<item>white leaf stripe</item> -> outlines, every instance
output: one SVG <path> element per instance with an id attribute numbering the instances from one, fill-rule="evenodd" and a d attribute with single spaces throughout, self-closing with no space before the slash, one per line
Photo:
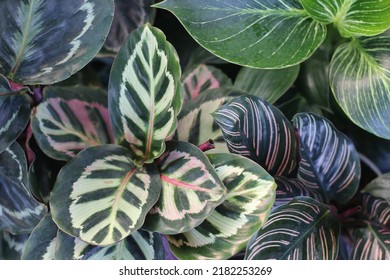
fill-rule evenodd
<path id="1" fill-rule="evenodd" d="M 59 176 L 63 181 L 58 179 L 52 194 L 52 208 L 53 218 L 62 230 L 92 244 L 103 246 L 112 244 L 125 238 L 140 227 L 146 214 L 158 198 L 160 187 L 155 167 L 151 166 L 139 168 L 132 163 L 128 150 L 118 146 L 107 145 L 89 148 L 80 153 L 76 159 L 62 169 Z M 61 213 L 69 213 L 69 218 L 64 219 Z M 63 196 L 67 197 L 64 203 Z M 66 180 L 67 176 L 73 177 Z"/>
<path id="2" fill-rule="evenodd" d="M 294 170 L 296 163 L 296 147 L 294 130 L 289 122 L 280 111 L 259 97 L 251 96 L 236 98 L 224 106 L 220 107 L 215 114 L 215 118 L 223 133 L 226 142 L 230 151 L 250 158 L 258 163 L 268 171 L 272 175 L 285 175 L 289 174 Z"/>
<path id="3" fill-rule="evenodd" d="M 273 210 L 267 222 L 263 227 L 252 239 L 249 243 L 247 248 L 246 259 L 308 259 L 312 260 L 319 259 L 336 259 L 338 251 L 338 236 L 340 231 L 340 227 L 336 219 L 330 214 L 330 210 L 324 205 L 310 198 L 302 197 L 297 197 L 289 203 L 278 207 Z"/>
<path id="4" fill-rule="evenodd" d="M 163 185 L 161 195 L 157 203 L 151 210 L 144 224 L 144 228 L 148 230 L 168 234 L 173 234 L 186 231 L 201 223 L 224 198 L 226 190 L 207 158 L 197 147 L 185 142 L 173 141 L 169 141 L 165 152 L 159 159 L 157 163 L 160 172 L 160 176 Z"/>
<path id="5" fill-rule="evenodd" d="M 223 203 L 217 206 L 210 216 L 207 217 L 205 221 L 195 228 L 181 234 L 168 236 L 168 239 L 171 244 L 171 249 L 176 256 L 182 259 L 226 259 L 243 249 L 245 245 L 254 232 L 264 224 L 274 200 L 275 190 L 274 179 L 259 166 L 250 160 L 240 156 L 231 154 L 213 154 L 208 157 L 215 168 L 218 175 L 227 188 L 228 192 Z M 223 245 L 227 243 L 231 244 L 227 248 Z"/>
<path id="6" fill-rule="evenodd" d="M 161 155 L 164 149 L 164 141 L 173 131 L 176 125 L 176 118 L 181 104 L 180 79 L 180 70 L 177 57 L 173 48 L 165 39 L 161 32 L 147 24 L 133 33 L 127 43 L 123 46 L 116 59 L 113 66 L 114 71 L 111 72 L 109 85 L 110 93 L 109 105 L 111 109 L 111 118 L 114 128 L 114 132 L 119 143 L 130 146 L 135 161 L 140 164 L 144 162 L 151 162 L 156 158 Z"/>
<path id="7" fill-rule="evenodd" d="M 298 130 L 300 138 L 300 152 L 301 160 L 298 171 L 298 178 L 307 188 L 316 189 L 320 188 L 328 201 L 335 200 L 341 202 L 349 201 L 356 192 L 359 184 L 360 176 L 360 161 L 357 152 L 352 143 L 345 135 L 335 129 L 333 125 L 325 119 L 316 115 L 307 113 L 296 114 L 293 120 L 295 126 Z"/>

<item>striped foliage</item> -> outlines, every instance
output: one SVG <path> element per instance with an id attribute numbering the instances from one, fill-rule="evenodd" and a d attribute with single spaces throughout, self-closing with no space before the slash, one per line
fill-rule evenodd
<path id="1" fill-rule="evenodd" d="M 261 260 L 271 259 L 286 260 L 332 260 L 336 259 L 338 252 L 338 242 L 340 231 L 340 226 L 338 221 L 333 215 L 328 206 L 308 197 L 297 197 L 287 204 L 274 208 L 271 213 L 268 220 L 261 230 L 256 233 L 248 243 L 245 259 L 254 260 L 252 259 Z"/>
<path id="2" fill-rule="evenodd" d="M 117 143 L 129 147 L 134 161 L 139 164 L 152 162 L 164 152 L 165 146 L 165 139 L 173 133 L 177 123 L 177 116 L 181 108 L 182 98 L 180 79 L 181 71 L 176 52 L 171 44 L 167 42 L 164 34 L 158 29 L 147 24 L 132 33 L 119 52 L 112 67 L 109 84 L 109 103 L 110 115 Z"/>
<path id="3" fill-rule="evenodd" d="M 4 230 L 14 234 L 19 234 L 30 233 L 45 214 L 46 210 L 46 207 L 36 201 L 28 189 L 27 174 L 27 164 L 25 155 L 20 145 L 15 142 L 0 154 L 0 230 Z"/>
<path id="4" fill-rule="evenodd" d="M 4 231 L 5 232 L 0 232 L 0 260 L 20 260 L 28 238 L 29 238 L 29 234 L 14 235 Z"/>
<path id="5" fill-rule="evenodd" d="M 76 86 L 78 87 L 49 87 L 45 89 L 43 102 L 37 107 L 32 119 L 32 127 L 35 138 L 39 146 L 49 157 L 59 160 L 69 160 L 73 158 L 82 150 L 88 147 L 104 144 L 109 144 L 115 141 L 113 135 L 107 105 L 107 95 L 103 90 Z"/>
<path id="6" fill-rule="evenodd" d="M 390 34 L 386 34 L 365 38 L 355 39 L 348 43 L 344 43 L 337 48 L 332 58 L 330 68 L 330 82 L 333 93 L 338 103 L 350 119 L 356 124 L 362 128 L 382 138 L 390 139 L 390 120 L 389 116 L 390 106 Z"/>
<path id="7" fill-rule="evenodd" d="M 232 82 L 222 71 L 215 67 L 202 64 L 200 64 L 183 78 L 184 102 L 186 102 L 195 99 L 202 93 L 208 90 L 213 89 L 217 89 L 221 87 L 232 87 Z"/>
<path id="8" fill-rule="evenodd" d="M 317 186 L 313 186 L 307 185 L 299 179 L 295 178 L 287 178 L 279 176 L 275 176 L 275 181 L 277 185 L 276 196 L 274 207 L 290 202 L 294 197 L 301 196 L 310 197 L 320 202 L 324 202 L 323 196 L 321 192 L 322 190 Z"/>
<path id="9" fill-rule="evenodd" d="M 327 203 L 334 201 L 342 204 L 348 202 L 355 194 L 358 188 L 361 174 L 359 156 L 353 144 L 350 139 L 340 132 L 326 119 L 310 113 L 300 113 L 295 116 L 293 120 L 294 125 L 298 131 L 300 142 L 300 156 L 301 160 L 299 164 L 298 177 L 306 186 L 313 189 L 320 188 Z"/>
<path id="10" fill-rule="evenodd" d="M 64 80 L 82 68 L 95 57 L 101 48 L 108 33 L 113 17 L 114 8 L 113 0 L 73 0 L 70 5 L 68 1 L 22 0 L 2 0 L 0 4 L 0 26 L 6 26 L 0 35 L 0 72 L 8 78 L 22 84 L 50 84 Z"/>
<path id="11" fill-rule="evenodd" d="M 334 0 L 330 1 L 326 0 L 301 0 L 302 5 L 309 14 L 312 17 L 320 23 L 334 23 L 337 27 L 341 35 L 345 37 L 360 36 L 370 36 L 379 34 L 390 28 L 390 0 L 385 0 L 381 1 L 375 0 Z"/>
<path id="12" fill-rule="evenodd" d="M 325 26 L 313 20 L 302 7 L 299 0 L 270 0 L 266 1 L 250 0 L 233 1 L 229 0 L 210 1 L 206 0 L 165 0 L 154 6 L 171 11 L 181 22 L 195 40 L 201 45 L 214 54 L 228 61 L 245 66 L 260 68 L 281 68 L 298 64 L 309 57 L 319 46 L 324 40 L 326 33 Z"/>
<path id="13" fill-rule="evenodd" d="M 178 235 L 167 236 L 170 243 L 170 247 L 175 256 L 181 259 L 227 259 L 244 249 L 248 240 L 265 222 L 275 198 L 275 190 L 276 186 L 272 177 L 262 168 L 252 161 L 242 156 L 231 154 L 214 154 L 208 156 L 218 175 L 227 188 L 227 194 L 224 202 L 215 208 L 211 215 L 207 217 L 205 221 L 195 228 Z"/>
<path id="14" fill-rule="evenodd" d="M 354 241 L 353 248 L 351 255 L 351 259 L 376 260 L 390 260 L 390 202 L 381 198 L 375 197 L 367 193 L 364 193 L 362 201 L 362 210 L 364 216 L 362 225 L 350 229 L 350 233 Z"/>
<path id="15" fill-rule="evenodd" d="M 363 192 L 366 192 L 371 194 L 372 195 L 383 199 L 390 203 L 390 173 L 386 173 L 371 181 L 363 190 Z"/>
<path id="16" fill-rule="evenodd" d="M 13 83 L 13 82 L 8 80 L 7 78 L 0 74 L 0 96 L 2 95 L 6 95 L 13 94 L 17 93 L 21 91 L 29 91 L 28 87 L 27 87 Z"/>
<path id="17" fill-rule="evenodd" d="M 272 175 L 280 175 L 285 176 L 291 173 L 295 168 L 297 161 L 297 146 L 293 127 L 290 123 L 279 110 L 259 97 L 253 96 L 242 96 L 234 99 L 227 104 L 219 108 L 214 115 L 215 120 L 220 127 L 230 152 L 242 155 L 251 159 L 259 164 Z"/>
<path id="18" fill-rule="evenodd" d="M 113 245 L 102 247 L 91 245 L 76 238 L 68 235 L 58 230 L 57 239 L 57 246 L 55 256 L 57 260 L 163 260 L 165 257 L 161 234 L 140 230 L 134 232 L 125 239 Z"/>
<path id="19" fill-rule="evenodd" d="M 27 242 L 23 251 L 22 258 L 24 260 L 54 260 L 57 243 L 57 234 L 58 228 L 56 224 L 54 223 L 50 214 L 47 214 L 40 222 L 33 231 L 30 236 Z"/>
<path id="20" fill-rule="evenodd" d="M 200 96 L 195 99 L 187 101 L 184 105 L 178 117 L 177 129 L 175 133 L 174 139 L 191 143 L 198 146 L 211 139 L 213 140 L 216 148 L 210 151 L 211 153 L 228 152 L 228 150 L 220 128 L 212 117 L 212 115 L 216 110 L 234 97 L 242 94 L 240 92 L 223 88 L 219 89 L 209 90 L 206 91 Z"/>
<path id="21" fill-rule="evenodd" d="M 31 112 L 29 102 L 26 96 L 18 95 L 4 96 L 0 96 L 0 152 L 4 151 L 8 147 L 12 144 L 23 131 L 27 125 L 30 117 Z"/>
<path id="22" fill-rule="evenodd" d="M 161 189 L 161 185 L 156 167 L 152 165 L 139 168 L 132 162 L 130 152 L 123 147 L 112 145 L 104 145 L 97 147 L 90 147 L 79 153 L 76 158 L 68 163 L 59 174 L 51 196 L 50 202 L 53 219 L 60 229 L 71 235 L 75 236 L 90 244 L 102 246 L 110 245 L 125 238 L 140 227 L 143 223 L 146 214 L 158 199 Z"/>
<path id="23" fill-rule="evenodd" d="M 195 146 L 189 143 L 176 141 L 168 141 L 165 153 L 158 159 L 157 163 L 160 173 L 160 177 L 162 181 L 162 189 L 160 197 L 149 213 L 143 227 L 148 230 L 159 232 L 165 234 L 174 234 L 188 231 L 203 222 L 204 219 L 211 214 L 215 207 L 222 203 L 226 194 L 226 189 L 206 156 Z"/>
<path id="24" fill-rule="evenodd" d="M 115 0 L 115 12 L 113 21 L 111 27 L 110 31 L 104 44 L 104 48 L 108 51 L 116 53 L 118 52 L 121 46 L 132 31 L 143 25 L 144 23 L 152 21 L 156 10 L 150 7 L 154 2 L 154 0 Z"/>
<path id="25" fill-rule="evenodd" d="M 270 70 L 262 69 L 257 69 L 242 67 L 238 74 L 234 84 L 234 88 L 252 95 L 254 95 L 262 98 L 271 104 L 275 102 L 291 87 L 298 76 L 299 70 L 300 69 L 299 65 L 294 66 L 282 69 L 274 69 Z"/>

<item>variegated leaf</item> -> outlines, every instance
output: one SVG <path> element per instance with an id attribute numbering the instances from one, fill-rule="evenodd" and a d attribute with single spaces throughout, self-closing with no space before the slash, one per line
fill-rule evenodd
<path id="1" fill-rule="evenodd" d="M 234 88 L 252 95 L 254 95 L 262 98 L 271 104 L 275 102 L 292 86 L 298 75 L 300 67 L 298 66 L 294 66 L 282 69 L 264 70 L 266 69 L 256 69 L 244 67 L 241 69 L 237 76 L 234 84 Z"/>
<path id="2" fill-rule="evenodd" d="M 301 0 L 302 5 L 309 14 L 312 17 L 319 22 L 327 24 L 332 23 L 336 26 L 343 37 L 371 36 L 379 34 L 390 28 L 390 0 L 385 0 L 381 1 L 375 0 L 331 0 Z"/>
<path id="3" fill-rule="evenodd" d="M 160 177 L 162 181 L 162 189 L 160 197 L 149 213 L 143 227 L 148 230 L 168 234 L 174 234 L 188 231 L 203 222 L 204 219 L 211 214 L 215 207 L 222 203 L 225 197 L 226 189 L 206 156 L 195 146 L 189 143 L 176 141 L 168 141 L 165 153 L 158 159 L 157 163 L 160 173 Z"/>
<path id="4" fill-rule="evenodd" d="M 328 206 L 308 197 L 297 197 L 287 204 L 274 208 L 266 223 L 259 232 L 255 234 L 248 244 L 245 259 L 254 260 L 276 259 L 281 260 L 333 260 L 337 258 L 338 250 L 338 242 L 340 231 L 340 225 Z"/>
<path id="5" fill-rule="evenodd" d="M 353 248 L 351 255 L 351 259 L 376 260 L 390 260 L 390 203 L 382 198 L 375 197 L 367 193 L 363 194 L 362 210 L 364 218 L 361 225 L 350 229 L 350 233 L 354 241 Z"/>
<path id="6" fill-rule="evenodd" d="M 201 64 L 194 69 L 184 77 L 183 81 L 184 97 L 184 102 L 195 99 L 201 94 L 206 91 L 212 89 L 217 89 L 221 87 L 232 87 L 232 82 L 222 71 L 215 67 Z"/>
<path id="7" fill-rule="evenodd" d="M 29 234 L 15 235 L 11 234 L 7 232 L 0 232 L 0 260 L 4 259 L 7 260 L 20 260 L 28 238 L 29 238 Z"/>
<path id="8" fill-rule="evenodd" d="M 105 49 L 114 53 L 118 52 L 122 44 L 126 40 L 130 33 L 145 23 L 153 21 L 155 13 L 155 9 L 150 6 L 154 4 L 154 0 L 115 0 L 115 12 L 114 17 L 109 34 L 104 45 Z"/>
<path id="9" fill-rule="evenodd" d="M 15 142 L 0 154 L 0 230 L 4 230 L 14 234 L 30 233 L 39 222 L 46 212 L 46 207 L 36 201 L 28 189 L 27 176 L 27 164 L 25 155 L 20 145 Z"/>
<path id="10" fill-rule="evenodd" d="M 73 236 L 77 237 L 90 244 L 102 246 L 110 245 L 125 238 L 140 227 L 143 223 L 148 210 L 157 202 L 161 189 L 161 184 L 157 169 L 153 164 L 139 168 L 133 163 L 129 150 L 119 146 L 111 145 L 86 148 L 81 152 L 61 170 L 52 193 L 50 202 L 53 219 L 60 229 Z"/>
<path id="11" fill-rule="evenodd" d="M 21 91 L 29 91 L 28 87 L 22 86 L 24 85 L 19 85 L 7 79 L 7 78 L 0 74 L 0 96 L 3 95 L 8 95 L 17 93 Z"/>
<path id="12" fill-rule="evenodd" d="M 223 88 L 218 89 L 209 90 L 205 92 L 197 98 L 186 102 L 178 117 L 178 121 L 177 128 L 174 139 L 191 143 L 198 146 L 204 143 L 210 139 L 214 140 L 215 149 L 210 150 L 211 153 L 229 152 L 223 137 L 222 132 L 211 115 L 221 106 L 234 97 L 242 94 L 240 92 Z"/>
<path id="13" fill-rule="evenodd" d="M 29 120 L 31 111 L 29 102 L 26 96 L 21 95 L 3 96 L 0 95 L 0 152 L 4 151 L 8 147 L 12 144 L 23 131 L 27 125 Z"/>
<path id="14" fill-rule="evenodd" d="M 40 222 L 33 231 L 28 239 L 23 252 L 22 257 L 23 260 L 54 260 L 57 243 L 57 234 L 58 228 L 56 224 L 54 223 L 50 214 L 47 214 Z"/>
<path id="15" fill-rule="evenodd" d="M 322 191 L 318 186 L 307 186 L 304 182 L 299 179 L 293 178 L 287 178 L 279 176 L 275 176 L 275 181 L 277 185 L 276 196 L 274 207 L 285 204 L 289 202 L 297 196 L 301 196 L 310 197 L 320 202 L 324 202 Z"/>
<path id="16" fill-rule="evenodd" d="M 57 235 L 58 244 L 55 255 L 57 260 L 164 260 L 164 253 L 162 239 L 161 235 L 157 233 L 152 233 L 147 231 L 139 230 L 134 232 L 124 240 L 110 246 L 102 247 L 91 245 L 76 238 L 59 231 Z"/>
<path id="17" fill-rule="evenodd" d="M 262 168 L 252 161 L 242 156 L 231 154 L 214 154 L 208 156 L 218 175 L 227 189 L 227 194 L 223 203 L 215 208 L 211 215 L 207 217 L 205 221 L 195 228 L 178 235 L 167 236 L 170 243 L 170 247 L 175 256 L 181 259 L 228 259 L 245 248 L 247 242 L 250 238 L 265 222 L 268 217 L 271 208 L 275 200 L 275 192 L 276 186 L 273 178 Z"/>
<path id="18" fill-rule="evenodd" d="M 298 0 L 270 0 L 266 1 L 250 0 L 233 1 L 229 0 L 212 1 L 208 0 L 165 0 L 154 6 L 171 11 L 181 22 L 195 40 L 201 45 L 216 55 L 230 62 L 256 68 L 282 68 L 298 64 L 309 57 L 319 46 L 324 40 L 326 33 L 326 27 L 310 18 Z"/>
<path id="19" fill-rule="evenodd" d="M 297 146 L 295 138 L 294 129 L 290 123 L 279 110 L 259 97 L 253 96 L 242 96 L 234 99 L 227 104 L 219 108 L 214 115 L 216 122 L 220 126 L 229 149 L 233 153 L 240 154 L 253 160 L 259 164 L 272 175 L 281 175 L 285 176 L 291 173 L 295 168 L 297 161 Z"/>
<path id="20" fill-rule="evenodd" d="M 358 126 L 378 136 L 386 139 L 390 139 L 390 120 L 389 116 L 390 108 L 390 33 L 371 37 L 364 37 L 355 39 L 350 42 L 340 45 L 336 50 L 331 60 L 329 78 L 332 91 L 336 100 L 347 116 Z"/>
<path id="21" fill-rule="evenodd" d="M 182 98 L 180 79 L 181 71 L 176 52 L 171 44 L 167 42 L 164 34 L 158 29 L 147 24 L 132 33 L 119 52 L 114 62 L 110 76 L 109 87 L 109 106 L 111 119 L 117 143 L 130 147 L 132 157 L 137 164 L 148 163 L 152 162 L 164 152 L 165 146 L 165 139 L 173 133 L 177 123 L 177 116 L 181 108 Z"/>
<path id="22" fill-rule="evenodd" d="M 22 0 L 2 0 L 0 4 L 0 26 L 4 27 L 0 36 L 0 72 L 13 81 L 23 84 L 51 84 L 67 78 L 82 68 L 96 56 L 102 46 L 107 35 L 113 18 L 113 0 L 74 0 L 70 3 L 66 1 Z"/>
<path id="23" fill-rule="evenodd" d="M 298 131 L 300 142 L 300 154 L 301 160 L 299 164 L 298 177 L 308 188 L 321 188 L 327 203 L 334 201 L 342 204 L 348 202 L 355 194 L 358 188 L 361 174 L 359 156 L 353 144 L 350 139 L 340 132 L 326 119 L 310 113 L 300 113 L 295 116 L 293 120 L 294 124 Z"/>
<path id="24" fill-rule="evenodd" d="M 374 196 L 385 200 L 390 203 L 390 173 L 386 173 L 378 177 L 369 183 L 362 191 L 365 192 L 369 193 Z"/>
<path id="25" fill-rule="evenodd" d="M 39 146 L 49 157 L 59 160 L 69 160 L 73 158 L 82 150 L 88 147 L 106 144 L 114 143 L 114 139 L 107 106 L 107 95 L 103 90 L 84 87 L 49 87 L 45 89 L 43 102 L 37 107 L 32 119 L 32 127 L 35 138 Z"/>

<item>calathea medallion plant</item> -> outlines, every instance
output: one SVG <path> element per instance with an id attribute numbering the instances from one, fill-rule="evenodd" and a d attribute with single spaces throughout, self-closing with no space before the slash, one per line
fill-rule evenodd
<path id="1" fill-rule="evenodd" d="M 389 136 L 389 53 L 390 1 L 336 0 L 208 1 L 166 0 L 156 4 L 151 0 L 74 0 L 71 5 L 62 1 L 22 0 L 0 0 L 0 113 L 0 259 L 163 259 L 173 255 L 180 259 L 390 259 L 389 179 L 388 172 L 390 151 Z M 180 31 L 181 22 L 195 40 Z M 162 9 L 174 12 L 180 23 Z M 368 150 L 366 143 L 381 143 Z M 197 42 L 212 53 L 196 47 Z"/>

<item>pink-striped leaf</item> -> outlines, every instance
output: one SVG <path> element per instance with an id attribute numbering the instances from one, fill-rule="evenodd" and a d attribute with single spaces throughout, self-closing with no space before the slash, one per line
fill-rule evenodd
<path id="1" fill-rule="evenodd" d="M 112 67 L 109 84 L 109 101 L 110 115 L 117 143 L 129 148 L 135 163 L 139 165 L 152 162 L 165 151 L 165 140 L 174 132 L 177 122 L 177 117 L 182 104 L 182 96 L 180 80 L 181 72 L 177 54 L 172 45 L 166 41 L 165 35 L 158 29 L 147 23 L 132 33 L 119 52 Z"/>
<path id="2" fill-rule="evenodd" d="M 216 89 L 222 87 L 231 87 L 232 83 L 230 79 L 220 70 L 212 66 L 208 66 L 203 64 L 201 64 L 184 77 L 183 81 L 184 95 L 184 102 L 195 99 L 201 94 L 206 91 L 210 89 Z"/>
<path id="3" fill-rule="evenodd" d="M 253 96 L 242 96 L 234 99 L 217 110 L 214 116 L 217 123 L 220 127 L 230 152 L 242 155 L 251 159 L 258 163 L 272 175 L 277 175 L 286 176 L 294 171 L 297 161 L 297 146 L 295 138 L 294 128 L 291 124 L 278 109 L 259 97 Z"/>
<path id="4" fill-rule="evenodd" d="M 300 142 L 300 154 L 301 160 L 299 164 L 298 177 L 308 188 L 320 188 L 324 194 L 327 203 L 334 201 L 342 204 L 348 202 L 355 194 L 358 188 L 361 173 L 360 168 L 360 162 L 358 154 L 350 139 L 340 132 L 326 119 L 310 113 L 300 113 L 294 117 L 293 122 L 298 131 Z"/>
<path id="5" fill-rule="evenodd" d="M 305 185 L 305 183 L 299 179 L 295 178 L 287 178 L 279 176 L 275 176 L 275 181 L 277 185 L 275 207 L 287 203 L 297 196 L 303 196 L 310 197 L 320 202 L 324 202 L 322 191 L 319 187 L 313 187 Z"/>
<path id="6" fill-rule="evenodd" d="M 359 223 L 349 230 L 354 242 L 351 255 L 351 259 L 370 260 L 390 260 L 390 202 L 382 198 L 376 197 L 368 193 L 363 193 L 362 202 L 362 216 Z"/>
<path id="7" fill-rule="evenodd" d="M 274 180 L 264 169 L 254 162 L 242 156 L 231 154 L 213 154 L 208 156 L 218 175 L 227 188 L 227 192 L 226 199 L 207 217 L 205 221 L 195 228 L 181 234 L 167 236 L 171 249 L 175 256 L 181 259 L 228 259 L 245 248 L 246 244 L 250 238 L 266 221 L 275 199 L 275 190 L 276 186 Z"/>
<path id="8" fill-rule="evenodd" d="M 107 95 L 103 90 L 84 87 L 47 87 L 44 93 L 44 100 L 37 108 L 32 119 L 32 125 L 34 136 L 40 148 L 51 158 L 61 160 L 69 160 L 75 157 L 78 152 L 88 147 L 104 144 L 109 144 L 115 142 L 112 131 L 107 104 Z"/>
<path id="9" fill-rule="evenodd" d="M 157 164 L 160 171 L 160 176 L 162 183 L 162 189 L 160 197 L 149 213 L 145 221 L 144 228 L 150 231 L 155 231 L 166 234 L 174 234 L 188 231 L 203 222 L 205 218 L 211 214 L 215 207 L 222 203 L 226 194 L 226 189 L 215 170 L 206 156 L 195 146 L 189 143 L 176 141 L 168 141 L 165 153 L 157 160 Z"/>
<path id="10" fill-rule="evenodd" d="M 308 197 L 297 197 L 287 204 L 274 208 L 265 225 L 252 237 L 247 246 L 245 259 L 252 260 L 264 260 L 268 259 L 289 260 L 333 260 L 337 258 L 338 252 L 338 246 L 340 231 L 340 225 L 337 219 L 333 214 L 328 206 Z"/>

